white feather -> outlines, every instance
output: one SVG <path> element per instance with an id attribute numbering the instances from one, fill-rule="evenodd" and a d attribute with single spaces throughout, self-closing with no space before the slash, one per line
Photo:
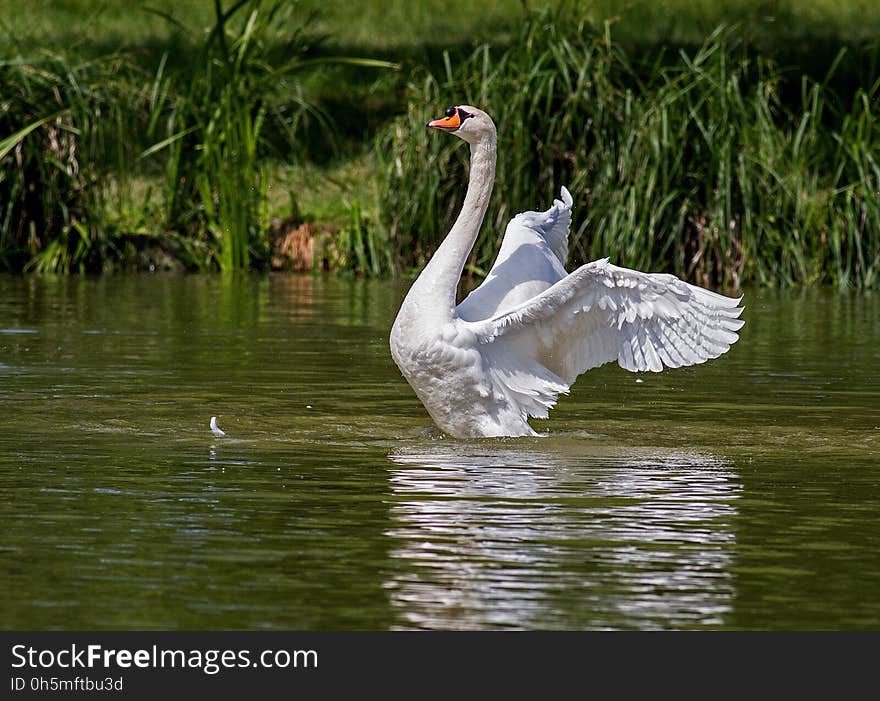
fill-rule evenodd
<path id="1" fill-rule="evenodd" d="M 742 327 L 740 300 L 712 293 L 665 274 L 648 274 L 616 266 L 603 259 L 585 265 L 560 280 L 541 294 L 513 308 L 466 326 L 483 345 L 502 344 L 511 332 L 531 330 L 538 337 L 552 340 L 540 344 L 531 361 L 554 372 L 568 384 L 586 370 L 616 360 L 621 367 L 634 372 L 653 371 L 705 362 L 722 354 L 738 339 L 737 330 Z"/>
<path id="2" fill-rule="evenodd" d="M 210 420 L 210 428 L 214 436 L 220 437 L 225 436 L 225 432 L 221 429 L 219 427 L 217 423 L 217 416 L 212 416 Z"/>

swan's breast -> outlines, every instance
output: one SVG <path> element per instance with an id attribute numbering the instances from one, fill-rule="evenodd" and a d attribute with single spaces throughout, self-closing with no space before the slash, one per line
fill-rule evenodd
<path id="1" fill-rule="evenodd" d="M 452 322 L 437 329 L 431 330 L 423 328 L 406 329 L 402 327 L 396 327 L 392 330 L 391 341 L 392 354 L 399 367 L 408 380 L 412 377 L 431 384 L 442 384 L 450 374 L 473 373 L 476 379 L 482 368 L 482 359 L 475 338 L 471 332 L 459 328 Z"/>
<path id="2" fill-rule="evenodd" d="M 514 435 L 535 435 L 519 407 L 511 404 L 504 391 L 493 385 L 492 362 L 474 336 L 463 324 L 454 322 L 431 326 L 424 323 L 395 323 L 391 336 L 392 355 L 399 368 L 437 425 L 446 432 L 457 437 L 468 437 Z"/>
<path id="3" fill-rule="evenodd" d="M 404 325 L 396 325 L 392 330 L 391 340 L 392 356 L 404 376 L 433 416 L 453 414 L 465 410 L 465 406 L 472 406 L 475 401 L 490 395 L 482 356 L 475 338 L 471 332 L 452 322 L 433 329 L 421 328 L 408 328 Z"/>

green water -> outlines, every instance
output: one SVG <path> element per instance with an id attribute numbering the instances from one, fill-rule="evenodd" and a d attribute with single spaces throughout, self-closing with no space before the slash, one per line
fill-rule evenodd
<path id="1" fill-rule="evenodd" d="M 0 627 L 26 629 L 762 628 L 880 629 L 880 296 L 824 290 L 748 291 L 742 340 L 727 356 L 703 366 L 638 377 L 611 366 L 587 373 L 540 428 L 547 438 L 463 442 L 421 435 L 429 418 L 390 361 L 386 337 L 404 289 L 396 283 L 295 276 L 250 277 L 144 276 L 46 279 L 0 277 Z M 216 439 L 207 427 L 214 414 L 227 435 Z"/>

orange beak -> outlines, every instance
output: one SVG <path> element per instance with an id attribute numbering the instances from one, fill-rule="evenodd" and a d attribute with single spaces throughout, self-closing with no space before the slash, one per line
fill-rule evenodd
<path id="1" fill-rule="evenodd" d="M 457 110 L 452 116 L 431 121 L 426 124 L 427 127 L 435 128 L 452 131 L 458 128 L 461 124 L 461 120 Z"/>

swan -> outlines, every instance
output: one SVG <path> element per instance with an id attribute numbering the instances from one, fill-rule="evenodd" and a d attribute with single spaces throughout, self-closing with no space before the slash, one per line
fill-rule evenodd
<path id="1" fill-rule="evenodd" d="M 453 134 L 470 144 L 470 173 L 465 199 L 454 225 L 407 293 L 391 329 L 390 346 L 393 359 L 439 429 L 456 438 L 536 436 L 528 417 L 545 418 L 560 394 L 566 393 L 579 374 L 612 361 L 629 371 L 640 372 L 694 365 L 724 354 L 738 339 L 742 298 L 731 298 L 687 283 L 670 274 L 644 273 L 610 264 L 608 257 L 588 263 L 568 273 L 563 265 L 567 257 L 572 198 L 566 187 L 548 211 L 519 213 L 508 224 L 496 260 L 482 284 L 456 305 L 457 285 L 485 215 L 493 187 L 496 158 L 496 127 L 487 113 L 469 104 L 446 108 L 444 117 L 428 122 L 427 127 Z"/>

